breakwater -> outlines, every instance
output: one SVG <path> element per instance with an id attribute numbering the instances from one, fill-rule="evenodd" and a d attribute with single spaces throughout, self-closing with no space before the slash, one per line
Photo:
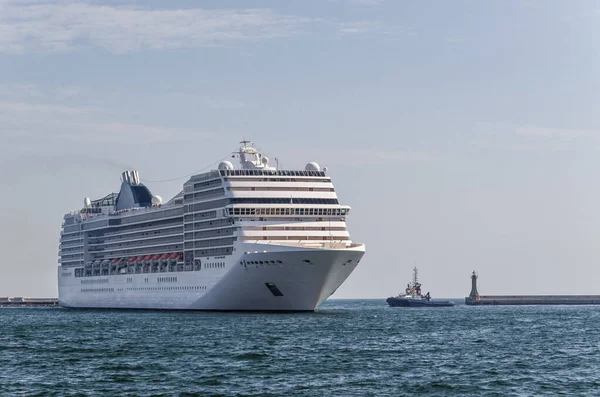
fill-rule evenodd
<path id="1" fill-rule="evenodd" d="M 465 298 L 465 304 L 470 305 L 600 305 L 600 295 L 486 295 L 479 295 L 477 288 L 477 275 L 475 271 L 471 274 L 472 286 L 470 295 Z"/>
<path id="2" fill-rule="evenodd" d="M 58 305 L 58 298 L 37 298 L 15 297 L 0 297 L 0 307 L 13 307 L 17 306 L 20 307 L 39 307 L 54 306 Z"/>
<path id="3" fill-rule="evenodd" d="M 516 295 L 512 296 L 494 295 L 489 296 L 479 296 L 474 299 L 466 297 L 464 302 L 468 305 L 600 305 L 600 295 Z"/>

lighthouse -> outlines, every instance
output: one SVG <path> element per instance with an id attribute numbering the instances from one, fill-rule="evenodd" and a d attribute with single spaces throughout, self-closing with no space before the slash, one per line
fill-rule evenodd
<path id="1" fill-rule="evenodd" d="M 479 294 L 477 288 L 477 277 L 478 279 L 477 273 L 473 270 L 471 277 L 472 282 L 472 286 L 471 291 L 469 297 L 472 300 L 479 300 Z"/>

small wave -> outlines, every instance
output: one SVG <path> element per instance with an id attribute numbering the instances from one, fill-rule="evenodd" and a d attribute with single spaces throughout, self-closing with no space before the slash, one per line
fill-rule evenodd
<path id="1" fill-rule="evenodd" d="M 447 383 L 439 382 L 431 382 L 431 383 L 416 385 L 415 387 L 415 391 L 420 392 L 428 392 L 446 390 L 451 390 L 455 389 L 455 386 Z"/>
<path id="2" fill-rule="evenodd" d="M 198 382 L 199 385 L 210 386 L 218 386 L 222 384 L 223 382 L 220 380 L 218 379 L 221 377 L 211 377 L 202 379 Z"/>
<path id="3" fill-rule="evenodd" d="M 244 353 L 234 356 L 234 359 L 239 360 L 250 360 L 248 361 L 257 360 L 261 360 L 267 358 L 268 356 L 267 354 L 259 353 Z"/>
<path id="4" fill-rule="evenodd" d="M 114 363 L 107 363 L 96 367 L 97 370 L 106 371 L 135 371 L 140 372 L 151 369 L 154 370 L 165 370 L 165 366 L 160 366 L 160 368 L 157 366 L 147 366 L 140 364 L 115 363 Z"/>
<path id="5" fill-rule="evenodd" d="M 113 376 L 111 380 L 116 383 L 120 384 L 125 383 L 131 383 L 135 381 L 134 377 L 132 376 L 116 375 L 118 376 Z"/>

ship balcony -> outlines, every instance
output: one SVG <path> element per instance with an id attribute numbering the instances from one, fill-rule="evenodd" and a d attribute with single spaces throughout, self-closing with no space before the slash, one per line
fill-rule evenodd
<path id="1" fill-rule="evenodd" d="M 358 243 L 354 243 L 350 241 L 310 241 L 294 240 L 296 241 L 288 240 L 246 240 L 241 243 L 248 244 L 253 244 L 268 245 L 282 247 L 312 248 L 321 249 L 350 250 L 364 248 L 364 244 Z"/>

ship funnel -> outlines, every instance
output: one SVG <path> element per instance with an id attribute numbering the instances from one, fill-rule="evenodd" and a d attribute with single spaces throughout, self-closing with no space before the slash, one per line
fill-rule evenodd
<path id="1" fill-rule="evenodd" d="M 126 171 L 122 173 L 122 181 L 131 185 L 136 185 L 140 184 L 139 172 L 134 170 L 130 171 Z"/>

